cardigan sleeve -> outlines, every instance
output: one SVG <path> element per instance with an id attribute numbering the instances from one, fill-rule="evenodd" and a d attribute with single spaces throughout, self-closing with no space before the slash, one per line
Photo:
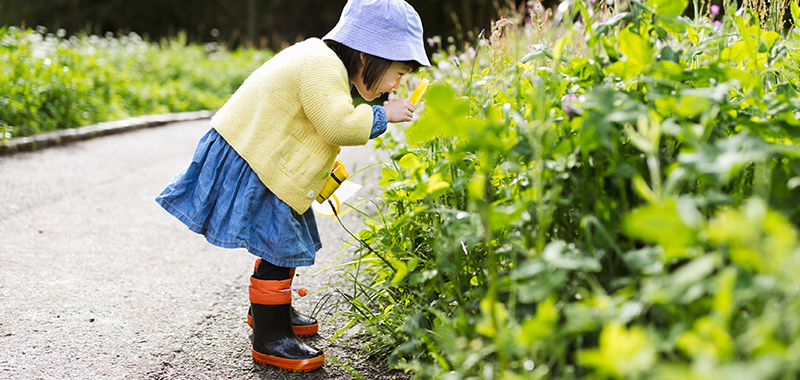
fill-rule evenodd
<path id="1" fill-rule="evenodd" d="M 368 105 L 364 104 L 354 107 L 349 90 L 347 74 L 345 69 L 338 57 L 326 55 L 311 55 L 307 59 L 300 72 L 300 100 L 304 112 L 324 141 L 332 145 L 343 146 L 364 145 L 368 142 L 373 122 L 373 109 Z"/>
<path id="2" fill-rule="evenodd" d="M 384 107 L 377 105 L 372 105 L 374 117 L 370 139 L 376 138 L 382 135 L 386 130 L 388 125 L 387 124 L 386 113 Z"/>

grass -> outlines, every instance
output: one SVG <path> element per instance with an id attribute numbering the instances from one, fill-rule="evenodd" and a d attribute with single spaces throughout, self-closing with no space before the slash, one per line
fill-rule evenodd
<path id="1" fill-rule="evenodd" d="M 100 122 L 150 114 L 218 109 L 252 71 L 269 58 L 270 52 L 251 50 L 227 51 L 218 44 L 197 45 L 186 44 L 185 34 L 155 42 L 146 41 L 136 34 L 96 36 L 92 35 L 66 36 L 62 29 L 53 34 L 42 28 L 24 30 L 13 27 L 2 27 L 0 31 L 0 126 L 3 139 L 89 125 Z"/>

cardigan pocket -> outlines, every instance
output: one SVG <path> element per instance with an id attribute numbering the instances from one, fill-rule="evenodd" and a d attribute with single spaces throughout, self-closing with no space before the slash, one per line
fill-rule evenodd
<path id="1" fill-rule="evenodd" d="M 317 164 L 312 161 L 310 155 L 306 150 L 305 146 L 294 135 L 289 134 L 278 148 L 276 157 L 280 162 L 281 169 L 297 187 L 304 187 L 312 180 L 313 174 L 317 171 L 313 169 Z"/>

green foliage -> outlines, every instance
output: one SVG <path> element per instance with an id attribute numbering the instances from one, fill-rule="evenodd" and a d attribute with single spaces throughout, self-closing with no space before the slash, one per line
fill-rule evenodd
<path id="1" fill-rule="evenodd" d="M 783 36 L 764 30 L 748 12 L 726 16 L 720 26 L 705 18 L 684 19 L 672 1 L 633 2 L 624 15 L 577 0 L 562 8 L 563 20 L 581 19 L 581 25 L 558 25 L 557 32 L 512 28 L 496 31 L 472 53 L 439 52 L 423 115 L 399 136 L 386 135 L 381 141 L 393 158 L 381 171 L 383 191 L 380 211 L 358 235 L 370 248 L 361 249 L 348 277 L 354 282 L 351 317 L 375 337 L 367 349 L 421 379 L 652 379 L 794 379 L 800 376 L 800 251 L 800 149 L 795 142 L 800 134 L 797 59 L 792 58 L 798 35 Z"/>
<path id="2" fill-rule="evenodd" d="M 265 54 L 250 50 L 227 52 L 214 45 L 201 46 L 187 45 L 183 36 L 151 44 L 134 34 L 119 37 L 77 36 L 65 38 L 63 31 L 56 35 L 12 28 L 0 28 L 0 123 L 3 127 L 5 138 L 31 135 L 43 132 L 82 126 L 104 121 L 147 114 L 190 111 L 219 108 L 250 72 L 267 59 Z"/>

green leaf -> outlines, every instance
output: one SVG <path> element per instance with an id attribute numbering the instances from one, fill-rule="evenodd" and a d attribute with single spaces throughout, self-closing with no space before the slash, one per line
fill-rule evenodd
<path id="1" fill-rule="evenodd" d="M 416 154 L 412 153 L 408 153 L 399 160 L 398 165 L 409 170 L 414 171 L 423 166 L 419 158 Z"/>
<path id="2" fill-rule="evenodd" d="M 395 181 L 398 176 L 398 172 L 394 169 L 388 166 L 384 166 L 381 170 L 381 179 L 378 184 L 380 186 L 386 186 Z"/>
<path id="3" fill-rule="evenodd" d="M 448 124 L 447 115 L 452 113 L 457 102 L 455 92 L 448 86 L 439 84 L 435 84 L 429 87 L 426 98 L 426 111 L 419 120 L 408 127 L 405 131 L 407 142 L 415 144 L 430 140 L 436 135 L 441 133 L 448 128 Z"/>
<path id="4" fill-rule="evenodd" d="M 729 47 L 724 49 L 721 53 L 720 58 L 736 62 L 741 62 L 749 58 L 750 58 L 751 54 L 745 41 L 743 40 L 739 40 Z"/>
<path id="5" fill-rule="evenodd" d="M 454 90 L 443 84 L 433 86 L 428 92 L 426 99 L 426 111 L 418 121 L 408 127 L 405 132 L 407 143 L 416 145 L 429 141 L 438 135 L 446 137 L 456 137 L 462 139 L 471 138 L 480 142 L 487 130 L 487 121 L 474 118 L 470 116 L 470 108 L 468 99 L 461 97 L 456 97 Z"/>
<path id="6" fill-rule="evenodd" d="M 689 355 L 695 357 L 702 356 L 712 358 L 715 360 L 727 360 L 733 355 L 734 347 L 733 340 L 729 334 L 718 322 L 706 316 L 699 319 L 694 323 L 694 328 L 681 334 L 676 341 L 676 346 Z"/>
<path id="7" fill-rule="evenodd" d="M 654 59 L 654 49 L 650 47 L 649 41 L 645 38 L 639 35 L 630 26 L 619 33 L 619 50 L 628 59 L 615 62 L 607 68 L 608 71 L 618 76 L 624 80 L 628 80 L 641 74 L 647 71 Z"/>
<path id="8" fill-rule="evenodd" d="M 635 209 L 623 219 L 623 231 L 630 236 L 644 241 L 661 245 L 664 249 L 667 262 L 675 258 L 682 258 L 690 255 L 687 249 L 695 242 L 697 232 L 686 225 L 678 213 L 674 200 L 668 199 L 663 205 L 653 204 Z"/>
<path id="9" fill-rule="evenodd" d="M 708 110 L 711 104 L 711 100 L 707 97 L 699 95 L 685 95 L 678 98 L 677 108 L 677 112 L 679 116 L 687 118 L 696 116 L 704 111 Z"/>
<path id="10" fill-rule="evenodd" d="M 529 319 L 523 322 L 519 335 L 517 339 L 527 345 L 533 344 L 535 342 L 543 339 L 552 333 L 555 326 L 559 319 L 559 312 L 556 306 L 555 297 L 550 297 L 537 305 L 535 317 Z"/>
<path id="11" fill-rule="evenodd" d="M 725 244 L 728 248 L 731 261 L 744 268 L 758 272 L 774 273 L 779 271 L 786 260 L 787 255 L 796 247 L 798 240 L 797 232 L 783 216 L 769 208 L 763 200 L 755 198 L 749 200 L 739 209 L 722 210 L 714 219 L 710 221 L 705 234 L 712 243 Z"/>
<path id="12" fill-rule="evenodd" d="M 604 22 L 597 22 L 593 24 L 591 28 L 596 37 L 601 37 L 606 35 L 610 33 L 611 28 L 615 27 L 620 24 L 623 19 L 627 19 L 629 20 L 632 18 L 633 14 L 629 12 L 620 12 L 608 20 Z"/>
<path id="13" fill-rule="evenodd" d="M 633 188 L 640 196 L 646 200 L 651 203 L 658 203 L 658 197 L 647 184 L 643 177 L 639 174 L 636 174 L 632 179 Z"/>
<path id="14" fill-rule="evenodd" d="M 422 118 L 407 128 L 405 134 L 407 141 L 411 144 L 417 144 L 426 141 L 431 140 L 437 133 L 441 127 L 429 122 L 427 123 L 423 123 L 422 120 L 427 120 L 427 118 Z M 428 128 L 433 124 L 434 128 Z"/>
<path id="15" fill-rule="evenodd" d="M 565 45 L 571 42 L 573 34 L 574 33 L 572 28 L 570 28 L 567 33 L 557 40 L 553 50 L 553 59 L 557 61 L 566 61 L 562 55 L 563 51 Z"/>
<path id="16" fill-rule="evenodd" d="M 495 231 L 501 231 L 507 228 L 518 220 L 520 215 L 523 210 L 520 203 L 513 203 L 509 205 L 501 205 L 496 203 L 491 205 L 488 211 L 489 223 L 490 228 Z"/>
<path id="17" fill-rule="evenodd" d="M 650 64 L 653 60 L 654 51 L 650 46 L 648 39 L 633 31 L 632 25 L 623 30 L 619 35 L 620 51 L 624 54 L 633 65 L 641 66 L 640 70 L 644 70 L 646 66 Z"/>
<path id="18" fill-rule="evenodd" d="M 639 75 L 642 73 L 642 66 L 634 63 L 630 61 L 618 61 L 613 64 L 607 67 L 607 69 L 609 72 L 614 74 L 623 80 L 626 81 Z"/>
<path id="19" fill-rule="evenodd" d="M 685 32 L 690 36 L 694 31 L 694 29 L 690 27 L 688 22 L 682 18 L 676 17 L 658 17 L 657 24 L 669 33 L 678 38 Z M 694 32 L 695 40 L 696 41 L 697 36 Z M 691 32 L 688 30 L 691 29 Z"/>
<path id="20" fill-rule="evenodd" d="M 681 15 L 688 6 L 688 0 L 650 0 L 645 3 L 649 6 L 652 7 L 659 16 L 672 17 Z"/>
<path id="21" fill-rule="evenodd" d="M 612 323 L 604 326 L 599 338 L 599 348 L 582 350 L 578 357 L 580 365 L 594 368 L 601 374 L 607 374 L 612 376 L 602 376 L 598 378 L 639 378 L 656 363 L 657 355 L 656 347 L 646 330 L 640 326 L 633 326 L 629 329 L 618 323 Z"/>
<path id="22" fill-rule="evenodd" d="M 541 44 L 531 46 L 531 51 L 523 57 L 520 61 L 522 63 L 526 63 L 534 59 L 545 57 L 551 59 L 553 58 L 553 51 L 545 45 Z"/>
<path id="23" fill-rule="evenodd" d="M 691 26 L 687 26 L 686 32 L 687 36 L 695 45 L 699 43 L 699 37 L 696 29 Z"/>
<path id="24" fill-rule="evenodd" d="M 579 131 L 577 142 L 582 151 L 589 152 L 598 149 L 607 138 L 610 130 L 610 124 L 606 116 L 604 115 L 592 112 L 584 119 Z"/>
<path id="25" fill-rule="evenodd" d="M 721 272 L 717 278 L 717 291 L 713 298 L 713 309 L 715 313 L 723 319 L 726 326 L 730 320 L 731 314 L 733 308 L 734 290 L 737 274 L 737 269 L 734 267 L 728 267 L 721 271 Z"/>
<path id="26" fill-rule="evenodd" d="M 404 261 L 395 259 L 391 259 L 392 266 L 396 269 L 395 275 L 392 280 L 392 285 L 396 285 L 400 283 L 408 274 L 408 267 Z"/>
<path id="27" fill-rule="evenodd" d="M 667 276 L 654 276 L 645 280 L 642 284 L 641 297 L 648 302 L 663 303 L 679 302 L 684 303 L 693 302 L 703 295 L 702 291 L 706 284 L 702 283 L 707 280 L 721 262 L 720 256 L 716 254 L 707 254 L 696 258 L 680 266 Z"/>
<path id="28" fill-rule="evenodd" d="M 663 270 L 663 266 L 661 261 L 662 251 L 659 247 L 647 247 L 640 249 L 626 252 L 621 256 L 627 266 L 644 274 L 656 274 Z"/>
<path id="29" fill-rule="evenodd" d="M 427 185 L 427 192 L 430 196 L 435 198 L 443 195 L 450 186 L 450 183 L 444 180 L 441 173 L 434 173 L 430 178 Z"/>
<path id="30" fill-rule="evenodd" d="M 593 272 L 598 272 L 603 268 L 598 260 L 592 257 L 583 255 L 580 251 L 571 248 L 564 242 L 559 240 L 549 243 L 542 252 L 543 259 L 555 268 Z"/>
<path id="31" fill-rule="evenodd" d="M 477 332 L 487 337 L 494 337 L 497 332 L 496 326 L 504 326 L 509 315 L 508 312 L 503 303 L 499 302 L 488 296 L 487 296 L 480 300 L 480 308 L 482 317 L 476 327 Z"/>

